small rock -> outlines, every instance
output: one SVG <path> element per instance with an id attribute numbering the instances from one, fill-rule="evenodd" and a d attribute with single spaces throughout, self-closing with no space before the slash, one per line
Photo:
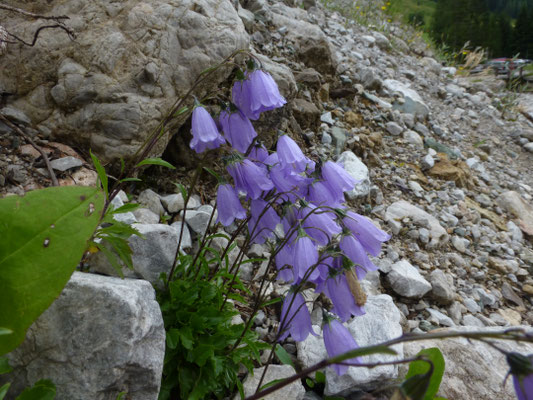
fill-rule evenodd
<path id="1" fill-rule="evenodd" d="M 447 316 L 441 312 L 437 310 L 431 308 L 427 308 L 426 311 L 427 311 L 431 314 L 430 321 L 430 323 L 433 318 L 437 323 L 439 325 L 450 327 L 456 326 L 452 319 Z"/>
<path id="2" fill-rule="evenodd" d="M 268 400 L 289 399 L 300 400 L 304 398 L 305 394 L 305 389 L 300 380 L 297 380 L 273 393 L 262 398 L 263 399 Z M 290 377 L 296 373 L 293 367 L 289 365 L 276 365 L 272 364 L 268 366 L 263 383 L 265 383 Z M 243 383 L 244 395 L 247 397 L 253 395 L 258 387 L 259 381 L 263 374 L 265 367 L 253 369 L 253 374 L 248 374 Z M 236 395 L 233 400 L 241 399 L 239 395 Z"/>
<path id="3" fill-rule="evenodd" d="M 161 202 L 170 214 L 171 213 L 176 213 L 180 211 L 184 208 L 184 201 L 183 197 L 181 193 L 177 193 L 179 194 L 172 194 L 164 196 L 161 197 Z"/>
<path id="4" fill-rule="evenodd" d="M 160 216 L 164 215 L 165 211 L 161 203 L 160 196 L 156 193 L 150 189 L 147 189 L 139 194 L 137 201 L 142 205 L 149 209 L 156 214 Z"/>
<path id="5" fill-rule="evenodd" d="M 52 160 L 50 163 L 53 169 L 63 172 L 73 168 L 79 167 L 83 165 L 83 162 L 79 159 L 75 157 L 69 156 L 65 157 L 63 157 L 58 159 Z"/>
<path id="6" fill-rule="evenodd" d="M 357 182 L 353 191 L 345 192 L 349 199 L 368 196 L 370 192 L 370 182 L 369 171 L 366 165 L 351 151 L 345 151 L 340 156 L 337 161 L 339 164 L 343 165 L 347 173 L 351 175 Z"/>
<path id="7" fill-rule="evenodd" d="M 421 298 L 428 292 L 431 290 L 431 284 L 425 279 L 421 275 L 416 268 L 411 265 L 407 260 L 402 260 L 392 265 L 391 271 L 387 276 L 387 280 L 395 292 L 400 295 L 409 298 Z"/>
<path id="8" fill-rule="evenodd" d="M 440 270 L 436 269 L 430 274 L 429 278 L 432 288 L 432 296 L 439 302 L 443 304 L 448 304 L 452 303 L 455 297 L 455 293 L 454 289 L 450 284 L 444 272 Z"/>

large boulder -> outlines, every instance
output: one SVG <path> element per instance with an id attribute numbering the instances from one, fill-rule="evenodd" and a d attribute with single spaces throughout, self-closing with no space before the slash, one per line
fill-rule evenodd
<path id="1" fill-rule="evenodd" d="M 0 375 L 0 382 L 11 382 L 10 399 L 40 379 L 51 379 L 57 388 L 57 400 L 115 400 L 121 391 L 125 391 L 130 400 L 157 400 L 159 391 L 165 350 L 165 332 L 162 316 L 152 287 L 147 281 L 115 278 L 75 272 L 58 299 L 31 326 L 22 345 L 7 356 L 14 371 L 7 375 Z"/>
<path id="2" fill-rule="evenodd" d="M 1 60 L 0 90 L 15 94 L 11 105 L 23 111 L 42 132 L 65 142 L 91 148 L 104 160 L 132 156 L 175 101 L 177 97 L 185 94 L 201 71 L 216 64 L 237 49 L 248 48 L 250 39 L 231 0 L 129 0 L 110 2 L 106 0 L 85 1 L 81 0 L 37 0 L 27 4 L 25 9 L 50 15 L 66 15 L 72 18 L 65 22 L 76 32 L 76 39 L 72 40 L 61 30 L 49 30 L 42 32 L 35 47 L 10 45 Z M 0 11 L 0 19 L 8 30 L 25 38 L 29 38 L 42 22 Z M 226 79 L 231 70 L 227 68 L 209 77 L 209 87 L 214 88 Z M 161 153 L 168 140 L 165 136 L 154 152 Z"/>

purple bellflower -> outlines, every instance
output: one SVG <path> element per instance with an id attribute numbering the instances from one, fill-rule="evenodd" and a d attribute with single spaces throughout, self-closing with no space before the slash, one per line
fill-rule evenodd
<path id="1" fill-rule="evenodd" d="M 295 170 L 295 171 L 300 173 L 306 171 L 314 171 L 315 163 L 304 155 L 302 151 L 295 141 L 286 134 L 279 136 L 276 148 L 279 160 L 283 166 L 292 166 Z"/>
<path id="2" fill-rule="evenodd" d="M 292 261 L 293 249 L 289 244 L 284 244 L 281 248 L 276 255 L 275 258 L 276 267 L 278 271 L 277 279 L 287 282 L 294 283 L 295 279 L 292 265 Z"/>
<path id="3" fill-rule="evenodd" d="M 326 349 L 329 357 L 334 357 L 352 350 L 358 349 L 359 347 L 347 328 L 336 319 L 330 319 L 323 327 L 323 336 Z M 339 376 L 344 375 L 347 371 L 349 367 L 347 365 L 335 364 L 332 367 Z M 362 363 L 361 359 L 359 357 L 346 360 L 346 362 L 355 363 Z"/>
<path id="4" fill-rule="evenodd" d="M 368 253 L 376 257 L 381 251 L 381 244 L 386 241 L 388 241 L 391 237 L 390 235 L 378 228 L 367 218 L 351 211 L 347 211 L 346 215 L 343 219 L 343 223 L 349 228 L 352 233 L 357 239 Z"/>
<path id="5" fill-rule="evenodd" d="M 226 110 L 221 112 L 219 119 L 223 131 L 226 138 L 232 146 L 234 148 L 240 152 L 245 153 L 257 135 L 249 119 L 240 111 L 233 112 Z"/>
<path id="6" fill-rule="evenodd" d="M 368 257 L 366 251 L 362 245 L 355 237 L 350 234 L 344 234 L 339 242 L 339 246 L 345 255 L 355 264 L 357 277 L 360 280 L 364 279 L 368 271 L 376 271 L 378 268 L 372 262 Z"/>
<path id="7" fill-rule="evenodd" d="M 252 199 L 258 199 L 261 195 L 263 191 L 267 191 L 273 188 L 274 186 L 271 181 L 267 176 L 267 172 L 266 168 L 262 168 L 251 161 L 247 159 L 234 160 L 229 163 L 227 167 L 229 174 L 233 177 L 236 189 L 244 192 Z"/>
<path id="8" fill-rule="evenodd" d="M 339 274 L 337 273 L 327 279 L 324 286 L 324 293 L 329 297 L 333 304 L 333 311 L 344 323 L 353 316 L 360 316 L 365 314 L 364 307 L 357 304 L 351 291 L 345 275 L 343 273 Z"/>
<path id="9" fill-rule="evenodd" d="M 512 375 L 513 383 L 516 395 L 518 400 L 533 400 L 533 355 L 525 356 L 518 353 L 512 352 L 507 354 L 507 361 L 510 367 L 510 372 Z"/>
<path id="10" fill-rule="evenodd" d="M 252 237 L 251 242 L 260 244 L 264 243 L 266 239 L 272 237 L 277 225 L 280 223 L 280 218 L 274 209 L 265 201 L 261 199 L 257 199 L 250 202 L 250 211 L 251 217 L 248 223 L 248 231 Z"/>
<path id="11" fill-rule="evenodd" d="M 340 234 L 342 231 L 341 227 L 335 222 L 335 214 L 326 210 L 317 209 L 315 205 L 309 203 L 299 210 L 299 216 L 303 221 L 302 225 L 308 235 L 315 240 L 321 245 L 323 246 L 327 245 L 334 235 Z"/>
<path id="12" fill-rule="evenodd" d="M 223 184 L 218 187 L 217 194 L 217 205 L 218 213 L 217 222 L 221 222 L 225 226 L 231 225 L 235 219 L 242 219 L 246 218 L 246 211 L 242 206 L 235 190 L 231 184 Z"/>
<path id="13" fill-rule="evenodd" d="M 198 106 L 193 109 L 192 116 L 191 129 L 193 138 L 190 143 L 190 147 L 197 153 L 201 153 L 208 149 L 218 148 L 220 145 L 225 144 L 225 140 L 219 132 L 215 122 L 207 110 L 203 106 Z"/>
<path id="14" fill-rule="evenodd" d="M 357 182 L 353 177 L 346 172 L 342 166 L 332 161 L 327 161 L 322 167 L 321 172 L 323 180 L 329 188 L 332 194 L 334 199 L 333 201 L 337 203 L 342 203 L 345 201 L 344 196 L 344 192 L 352 190 Z"/>
<path id="15" fill-rule="evenodd" d="M 310 333 L 316 336 L 318 335 L 313 331 L 309 311 L 305 303 L 305 301 L 301 293 L 295 293 L 292 291 L 285 297 L 282 308 L 280 323 L 280 334 L 279 341 L 284 340 L 290 334 L 295 341 L 304 341 Z"/>
<path id="16" fill-rule="evenodd" d="M 253 161 L 256 162 L 261 163 L 261 164 L 265 162 L 265 159 L 269 156 L 268 152 L 263 145 L 259 145 L 256 143 L 252 148 L 248 157 Z"/>
<path id="17" fill-rule="evenodd" d="M 232 101 L 249 119 L 256 120 L 259 118 L 261 113 L 281 107 L 287 102 L 280 93 L 277 85 L 271 75 L 261 70 L 255 70 L 247 74 L 245 81 L 236 81 L 232 89 Z"/>
<path id="18" fill-rule="evenodd" d="M 344 201 L 344 197 L 340 198 L 334 196 L 333 192 L 324 181 L 315 181 L 309 186 L 309 190 L 308 194 L 307 199 L 313 203 L 320 206 L 327 206 L 337 208 L 341 208 Z"/>
<path id="19" fill-rule="evenodd" d="M 316 268 L 311 272 L 308 271 L 318 262 L 318 250 L 310 238 L 303 233 L 299 233 L 298 237 L 293 245 L 293 260 L 294 274 L 296 279 L 296 283 L 300 282 L 306 276 L 307 280 L 312 282 L 320 276 L 319 270 Z"/>

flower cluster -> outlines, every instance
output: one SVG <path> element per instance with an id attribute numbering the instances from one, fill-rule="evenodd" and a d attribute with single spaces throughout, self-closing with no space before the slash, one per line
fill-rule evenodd
<path id="1" fill-rule="evenodd" d="M 219 120 L 224 136 L 220 135 L 214 121 L 203 107 L 197 106 L 193 112 L 191 148 L 198 152 L 217 147 L 225 138 L 234 150 L 227 160 L 227 171 L 233 179 L 233 185 L 226 183 L 219 185 L 217 198 L 218 222 L 227 226 L 240 219 L 247 218 L 250 243 L 268 243 L 272 245 L 279 280 L 290 283 L 291 289 L 283 302 L 278 339 L 283 341 L 289 334 L 297 341 L 305 340 L 313 332 L 309 311 L 300 292 L 304 283 L 314 283 L 317 292 L 323 293 L 331 299 L 333 306 L 332 312 L 343 322 L 365 313 L 364 307 L 365 297 L 358 282 L 370 271 L 377 270 L 368 255 L 377 256 L 381 250 L 381 244 L 391 237 L 375 226 L 370 220 L 348 209 L 345 203 L 344 193 L 353 189 L 357 182 L 340 164 L 330 161 L 316 163 L 307 157 L 293 139 L 283 133 L 278 139 L 275 151 L 270 152 L 255 140 L 257 135 L 250 121 L 259 118 L 261 113 L 283 106 L 285 102 L 271 76 L 259 69 L 246 72 L 244 80 L 235 82 L 232 89 L 232 105 L 221 112 Z M 323 328 L 325 345 L 329 355 L 333 356 L 357 347 L 356 342 L 341 322 L 335 319 L 328 321 Z M 335 366 L 337 373 L 344 374 L 347 367 Z M 243 207 L 239 195 L 249 206 Z"/>

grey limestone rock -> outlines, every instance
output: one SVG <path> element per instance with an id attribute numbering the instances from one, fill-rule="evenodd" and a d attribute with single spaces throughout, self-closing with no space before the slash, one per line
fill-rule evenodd
<path id="1" fill-rule="evenodd" d="M 367 302 L 365 306 L 366 314 L 348 321 L 347 326 L 359 346 L 373 345 L 402 335 L 402 328 L 400 324 L 402 317 L 401 313 L 394 303 L 391 297 L 387 295 L 380 295 L 376 296 L 368 296 Z M 373 369 L 359 368 L 349 368 L 345 375 L 339 376 L 330 368 L 326 368 L 326 395 L 344 395 L 353 391 L 355 387 L 370 389 L 378 387 L 386 381 L 394 380 L 397 376 L 397 366 L 382 366 Z M 322 335 L 316 336 L 310 335 L 305 341 L 297 343 L 297 355 L 304 368 L 312 365 L 327 357 L 326 349 L 323 342 Z M 389 356 L 377 355 L 363 357 L 363 362 L 372 362 L 388 360 Z M 400 357 L 403 355 L 402 344 L 394 347 Z M 315 333 L 320 331 L 319 326 L 314 326 Z"/>
<path id="2" fill-rule="evenodd" d="M 404 83 L 391 79 L 386 79 L 383 84 L 386 89 L 393 93 L 400 95 L 404 102 L 395 102 L 394 107 L 404 113 L 412 114 L 420 119 L 425 119 L 429 113 L 429 108 L 417 92 Z"/>
<path id="3" fill-rule="evenodd" d="M 358 182 L 355 186 L 354 190 L 346 193 L 349 199 L 367 196 L 370 191 L 370 182 L 369 171 L 366 165 L 351 151 L 344 151 L 337 160 L 338 163 L 343 165 L 346 171 Z"/>
<path id="4" fill-rule="evenodd" d="M 147 281 L 126 279 L 75 272 L 59 297 L 31 326 L 22 345 L 7 356 L 14 371 L 10 374 L 0 376 L 0 382 L 7 380 L 12 383 L 10 394 L 14 396 L 40 379 L 51 379 L 57 387 L 57 400 L 115 400 L 119 392 L 125 391 L 132 400 L 154 400 L 158 398 L 165 348 L 165 333 L 162 316 L 152 287 Z"/>
<path id="5" fill-rule="evenodd" d="M 248 48 L 249 38 L 239 14 L 230 0 L 206 0 L 199 3 L 192 0 L 175 1 L 153 0 L 127 0 L 116 2 L 97 0 L 87 3 L 81 0 L 36 0 L 31 5 L 37 10 L 46 10 L 46 14 L 71 16 L 69 23 L 76 33 L 76 41 L 71 41 L 67 34 L 41 35 L 38 46 L 13 46 L 2 57 L 2 73 L 0 77 L 0 87 L 6 91 L 16 93 L 18 97 L 13 106 L 26 116 L 24 120 L 52 133 L 54 139 L 60 139 L 70 144 L 90 146 L 105 161 L 120 157 L 130 158 L 175 101 L 176 96 L 188 90 L 200 72 L 216 64 L 237 49 Z M 16 26 L 16 32 L 34 32 L 41 22 L 13 14 L 9 27 Z M 225 81 L 231 69 L 221 70 L 210 77 L 212 88 Z M 166 136 L 153 151 L 160 154 L 169 140 Z"/>
<path id="6" fill-rule="evenodd" d="M 276 400 L 280 399 L 295 400 L 302 400 L 305 395 L 305 389 L 300 380 L 297 380 L 273 393 L 261 398 L 267 400 Z M 275 380 L 287 378 L 295 374 L 296 373 L 293 367 L 289 365 L 269 365 L 263 383 L 267 383 Z M 264 367 L 254 369 L 253 374 L 249 374 L 244 381 L 243 385 L 245 396 L 251 396 L 256 390 L 265 367 Z M 241 399 L 238 395 L 234 399 Z"/>
<path id="7" fill-rule="evenodd" d="M 483 342 L 461 338 L 452 338 L 444 340 L 431 340 L 411 342 L 404 345 L 404 352 L 406 357 L 411 357 L 417 354 L 422 348 L 438 347 L 442 352 L 445 359 L 446 367 L 438 395 L 450 399 L 479 399 L 489 400 L 493 399 L 508 400 L 515 399 L 513 386 L 509 381 L 504 387 L 502 383 L 509 369 L 504 355 Z M 528 354 L 533 353 L 533 344 L 520 344 L 509 341 L 498 341 L 497 345 L 506 351 L 513 351 Z M 502 331 L 502 328 L 454 327 L 453 331 L 465 331 L 470 332 L 480 330 L 487 330 Z M 524 325 L 524 329 L 531 331 L 531 327 Z M 402 368 L 402 373 L 406 373 L 408 367 Z"/>
<path id="8" fill-rule="evenodd" d="M 417 269 L 406 260 L 402 260 L 392 265 L 391 271 L 387 275 L 387 279 L 393 290 L 400 295 L 409 298 L 421 298 L 428 292 L 431 290 L 431 284 L 419 273 Z"/>
<path id="9" fill-rule="evenodd" d="M 453 285 L 453 278 L 449 279 L 445 273 L 442 270 L 436 269 L 430 273 L 429 280 L 432 287 L 432 295 L 439 303 L 444 304 L 448 304 L 452 303 L 455 298 L 455 291 Z M 450 285 L 450 279 L 452 282 Z"/>

